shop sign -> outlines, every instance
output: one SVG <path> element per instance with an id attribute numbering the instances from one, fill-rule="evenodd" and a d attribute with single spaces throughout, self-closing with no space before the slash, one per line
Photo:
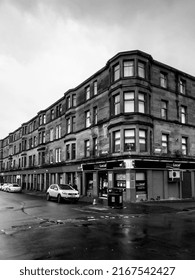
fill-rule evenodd
<path id="1" fill-rule="evenodd" d="M 139 192 L 146 192 L 146 183 L 144 182 L 136 182 L 136 191 Z"/>
<path id="2" fill-rule="evenodd" d="M 99 170 L 103 170 L 107 169 L 107 163 L 104 163 L 100 164 L 96 164 L 94 165 L 94 169 Z"/>
<path id="3" fill-rule="evenodd" d="M 22 176 L 18 175 L 17 174 L 16 179 L 20 179 L 21 177 Z"/>
<path id="4" fill-rule="evenodd" d="M 167 169 L 180 169 L 181 164 L 179 163 L 167 163 L 166 166 Z"/>

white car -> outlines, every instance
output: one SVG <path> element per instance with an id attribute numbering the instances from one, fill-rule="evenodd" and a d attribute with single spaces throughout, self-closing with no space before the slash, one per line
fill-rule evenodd
<path id="1" fill-rule="evenodd" d="M 2 192 L 3 191 L 6 191 L 6 189 L 9 184 L 10 183 L 4 183 L 1 187 Z"/>
<path id="2" fill-rule="evenodd" d="M 5 190 L 8 192 L 21 192 L 22 191 L 22 187 L 16 183 L 10 183 L 12 184 L 8 184 Z"/>
<path id="3" fill-rule="evenodd" d="M 0 183 L 0 190 L 2 190 L 2 185 L 3 187 L 4 183 Z"/>
<path id="4" fill-rule="evenodd" d="M 57 199 L 58 203 L 59 203 L 63 200 L 61 199 L 73 201 L 75 202 L 78 201 L 80 196 L 78 191 L 74 189 L 74 188 L 67 184 L 51 184 L 46 193 L 46 197 L 48 201 L 52 198 Z"/>

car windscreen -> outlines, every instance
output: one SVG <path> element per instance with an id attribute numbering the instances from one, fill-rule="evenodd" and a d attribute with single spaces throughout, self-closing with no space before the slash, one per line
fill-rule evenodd
<path id="1" fill-rule="evenodd" d="M 72 190 L 72 187 L 68 185 L 66 185 L 60 184 L 59 187 L 60 189 L 65 190 Z"/>

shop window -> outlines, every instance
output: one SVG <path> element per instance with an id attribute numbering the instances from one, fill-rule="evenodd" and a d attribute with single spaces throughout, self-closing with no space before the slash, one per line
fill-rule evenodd
<path id="1" fill-rule="evenodd" d="M 118 173 L 120 174 L 115 174 L 115 187 L 120 188 L 124 190 L 126 190 L 126 174 L 124 173 Z"/>
<path id="2" fill-rule="evenodd" d="M 107 197 L 108 191 L 108 176 L 107 172 L 102 172 L 100 173 L 99 174 L 99 196 Z"/>
<path id="3" fill-rule="evenodd" d="M 147 175 L 143 172 L 136 172 L 136 194 L 146 194 L 147 192 L 146 176 Z"/>

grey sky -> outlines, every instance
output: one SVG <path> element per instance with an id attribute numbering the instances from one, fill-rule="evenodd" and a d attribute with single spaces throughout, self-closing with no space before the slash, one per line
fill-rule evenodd
<path id="1" fill-rule="evenodd" d="M 149 53 L 155 59 L 195 76 L 194 54 L 195 44 L 195 37 L 194 33 L 195 19 L 194 14 L 195 2 L 190 0 L 111 0 L 0 0 L 0 94 L 1 98 L 0 121 L 0 138 L 6 137 L 8 133 L 15 130 L 23 123 L 31 119 L 42 109 L 46 108 L 58 99 L 62 97 L 64 92 L 70 88 L 74 87 L 105 65 L 108 59 L 120 51 L 139 49 Z"/>

